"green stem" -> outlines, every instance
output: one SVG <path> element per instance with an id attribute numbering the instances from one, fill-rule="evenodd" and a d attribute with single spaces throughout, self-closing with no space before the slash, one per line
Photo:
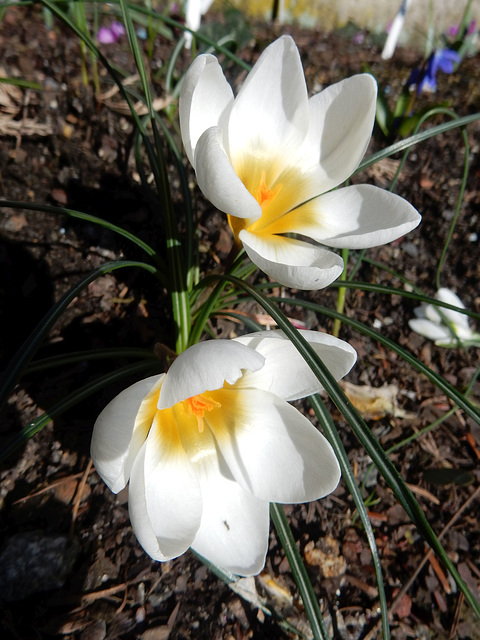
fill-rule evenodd
<path id="1" fill-rule="evenodd" d="M 198 304 L 201 309 L 195 319 L 190 336 L 190 346 L 199 341 L 207 323 L 212 314 L 218 309 L 217 304 L 224 290 L 227 283 L 226 281 L 219 281 L 212 289 L 205 301 L 199 300 Z M 228 272 L 235 273 L 242 267 L 243 259 L 243 251 L 236 257 Z M 202 288 L 202 282 L 196 287 L 201 291 L 200 296 L 205 296 L 210 288 L 206 287 Z"/>
<path id="2" fill-rule="evenodd" d="M 182 258 L 179 242 L 176 235 L 176 228 L 163 155 L 157 156 L 141 119 L 135 109 L 129 94 L 124 86 L 120 75 L 89 37 L 51 0 L 40 0 L 41 4 L 48 8 L 78 36 L 97 57 L 105 67 L 117 85 L 122 96 L 126 100 L 134 121 L 143 139 L 160 198 L 164 197 L 165 212 L 167 224 L 167 256 L 170 272 L 168 279 L 173 308 L 173 313 L 178 332 L 176 342 L 177 352 L 182 351 L 188 343 L 188 337 L 190 326 L 190 312 L 185 284 L 185 280 L 182 276 Z M 146 71 L 136 37 L 130 14 L 136 8 L 126 5 L 125 0 L 120 0 L 120 5 L 130 43 L 142 84 L 153 130 L 157 140 L 155 121 L 155 115 Z"/>
<path id="3" fill-rule="evenodd" d="M 464 194 L 467 182 L 469 165 L 469 160 L 470 154 L 467 133 L 463 127 L 461 131 L 465 149 L 464 160 L 464 164 L 462 180 L 456 204 L 454 215 L 450 225 L 446 240 L 443 246 L 441 255 L 437 269 L 436 276 L 436 286 L 437 290 L 441 287 L 440 280 L 441 272 L 445 262 L 447 252 L 459 217 Z"/>
<path id="4" fill-rule="evenodd" d="M 343 313 L 345 305 L 346 293 L 346 288 L 343 286 L 339 286 L 337 294 L 337 302 L 336 309 L 338 313 Z M 339 279 L 342 282 L 346 281 L 347 277 L 347 269 L 348 263 L 349 249 L 342 249 L 342 256 L 344 263 L 344 268 L 341 275 Z M 332 332 L 333 336 L 338 337 L 340 329 L 341 324 L 341 320 L 337 317 L 334 321 L 333 328 Z"/>
<path id="5" fill-rule="evenodd" d="M 88 32 L 85 8 L 85 3 L 78 1 L 73 2 L 73 11 L 76 22 L 81 31 L 87 34 Z M 88 85 L 87 55 L 87 50 L 84 40 L 79 41 L 81 56 L 81 72 L 83 84 L 86 88 Z"/>
<path id="6" fill-rule="evenodd" d="M 181 244 L 178 237 L 177 220 L 174 212 L 162 143 L 156 123 L 156 117 L 147 72 L 132 21 L 129 7 L 125 0 L 120 0 L 120 6 L 129 42 L 140 78 L 148 110 L 150 122 L 153 131 L 155 152 L 151 156 L 152 166 L 166 224 L 167 236 L 166 244 L 171 283 L 169 288 L 172 302 L 173 314 L 177 330 L 176 343 L 176 352 L 180 353 L 187 348 L 188 344 L 191 325 L 191 315 L 188 296 Z"/>

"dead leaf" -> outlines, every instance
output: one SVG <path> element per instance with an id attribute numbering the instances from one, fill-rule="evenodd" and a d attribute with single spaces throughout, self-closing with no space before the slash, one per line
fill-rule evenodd
<path id="1" fill-rule="evenodd" d="M 125 100 L 121 100 L 115 101 L 111 99 L 120 91 L 116 85 L 108 91 L 102 94 L 97 94 L 97 99 L 111 109 L 123 115 L 131 115 L 131 109 Z M 154 98 L 153 103 L 153 110 L 158 111 L 163 110 L 173 102 L 173 98 L 169 97 L 165 98 Z M 139 101 L 132 105 L 137 115 L 148 115 L 148 106 L 144 103 Z M 124 79 L 123 84 L 125 86 L 132 85 L 140 79 L 137 73 Z"/>
<path id="2" fill-rule="evenodd" d="M 420 179 L 420 185 L 422 189 L 429 190 L 433 187 L 435 183 L 434 182 L 430 177 L 426 176 L 421 176 Z"/>
<path id="3" fill-rule="evenodd" d="M 405 618 L 409 616 L 411 612 L 412 600 L 410 596 L 405 593 L 400 599 L 398 603 L 395 608 L 395 614 L 400 618 Z M 396 597 L 399 592 L 399 589 L 395 589 L 393 592 L 393 597 Z"/>
<path id="4" fill-rule="evenodd" d="M 66 193 L 64 189 L 60 188 L 53 188 L 51 191 L 51 197 L 58 203 L 65 206 L 68 202 L 68 198 Z"/>
<path id="5" fill-rule="evenodd" d="M 0 113 L 4 114 L 12 118 L 16 116 L 20 111 L 22 103 L 23 97 L 22 91 L 15 85 L 2 82 L 0 85 Z M 0 66 L 0 77 L 5 78 L 7 75 L 4 68 Z"/>
<path id="6" fill-rule="evenodd" d="M 53 133 L 53 129 L 50 125 L 39 123 L 32 119 L 27 118 L 20 121 L 14 120 L 7 116 L 0 116 L 0 135 L 13 136 L 11 137 L 26 136 L 35 136 L 33 135 L 44 136 L 50 135 Z"/>
<path id="7" fill-rule="evenodd" d="M 377 420 L 389 415 L 398 418 L 411 419 L 415 417 L 415 414 L 406 412 L 398 406 L 397 399 L 399 392 L 398 387 L 393 384 L 387 385 L 377 388 L 366 385 L 356 385 L 343 380 L 340 384 L 349 400 L 364 418 L 369 419 Z"/>
<path id="8" fill-rule="evenodd" d="M 171 630 L 167 625 L 161 625 L 159 626 L 150 628 L 143 632 L 140 637 L 141 640 L 167 640 L 170 634 Z"/>
<path id="9" fill-rule="evenodd" d="M 292 605 L 293 603 L 293 597 L 291 593 L 285 587 L 280 585 L 270 574 L 266 573 L 262 573 L 258 578 L 263 587 L 266 589 L 270 596 L 273 596 L 275 600 L 283 604 Z"/>
<path id="10" fill-rule="evenodd" d="M 21 214 L 15 214 L 9 217 L 6 222 L 5 226 L 5 230 L 17 233 L 22 229 L 27 226 L 28 222 L 24 214 L 20 213 Z"/>
<path id="11" fill-rule="evenodd" d="M 347 566 L 345 558 L 341 555 L 338 542 L 330 536 L 326 536 L 321 542 L 323 550 L 315 546 L 314 541 L 309 541 L 305 547 L 304 554 L 306 562 L 311 566 L 317 566 L 325 578 L 337 577 L 345 574 Z"/>
<path id="12" fill-rule="evenodd" d="M 257 591 L 254 577 L 245 577 L 229 583 L 229 585 L 232 591 L 251 604 L 255 607 L 262 609 L 264 608 L 264 602 L 260 598 Z"/>

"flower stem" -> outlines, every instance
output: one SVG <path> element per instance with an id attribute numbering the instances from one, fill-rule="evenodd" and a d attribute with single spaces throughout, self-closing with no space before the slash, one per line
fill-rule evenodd
<path id="1" fill-rule="evenodd" d="M 346 287 L 339 287 L 337 294 L 337 300 L 336 311 L 339 313 L 343 313 L 345 304 L 346 292 Z M 347 268 L 349 252 L 349 249 L 342 249 L 342 257 L 344 261 L 344 269 L 340 277 L 340 281 L 346 281 L 347 275 Z M 341 324 L 341 320 L 339 318 L 335 318 L 332 332 L 333 336 L 338 337 Z"/>

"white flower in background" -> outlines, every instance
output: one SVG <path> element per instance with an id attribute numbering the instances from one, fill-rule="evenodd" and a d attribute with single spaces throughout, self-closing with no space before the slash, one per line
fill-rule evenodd
<path id="1" fill-rule="evenodd" d="M 388 32 L 388 34 L 381 56 L 385 60 L 391 59 L 393 55 L 404 24 L 406 13 L 412 1 L 413 0 L 402 0 L 400 8 L 393 21 Z"/>
<path id="2" fill-rule="evenodd" d="M 213 0 L 186 0 L 185 13 L 185 23 L 187 27 L 196 32 L 200 28 L 201 18 L 208 10 L 213 2 Z M 188 32 L 185 32 L 185 46 L 187 49 L 191 49 L 192 37 L 192 33 Z"/>
<path id="3" fill-rule="evenodd" d="M 446 347 L 457 347 L 460 342 L 463 346 L 480 345 L 480 334 L 470 329 L 468 316 L 457 311 L 441 307 L 436 307 L 431 304 L 423 304 L 414 310 L 416 318 L 408 321 L 410 328 L 415 332 L 434 341 L 437 346 Z M 435 297 L 440 301 L 462 309 L 466 309 L 459 297 L 448 288 L 440 288 L 437 292 Z"/>
<path id="4" fill-rule="evenodd" d="M 163 561 L 179 556 L 190 547 L 216 565 L 242 575 L 256 574 L 263 568 L 269 538 L 269 502 L 294 503 L 314 500 L 332 492 L 337 486 L 340 475 L 339 465 L 329 444 L 308 419 L 288 402 L 319 392 L 320 384 L 291 342 L 279 331 L 264 331 L 231 340 L 213 340 L 194 345 L 178 356 L 167 373 L 140 381 L 119 394 L 102 412 L 95 423 L 91 447 L 92 459 L 99 474 L 113 492 L 121 491 L 129 482 L 129 512 L 134 531 L 141 545 L 152 558 Z M 345 375 L 355 363 L 356 353 L 350 345 L 329 335 L 303 330 L 303 334 L 337 379 Z"/>
<path id="5" fill-rule="evenodd" d="M 333 282 L 343 271 L 343 261 L 337 254 L 321 247 L 317 243 L 337 248 L 361 249 L 384 244 L 398 238 L 417 226 L 420 220 L 418 212 L 401 197 L 371 185 L 350 186 L 332 191 L 350 177 L 359 164 L 368 146 L 375 118 L 377 86 L 372 75 L 360 74 L 333 85 L 309 99 L 299 53 L 292 37 L 282 36 L 265 50 L 249 74 L 236 98 L 216 58 L 205 53 L 194 60 L 185 77 L 180 96 L 180 125 L 185 151 L 195 170 L 200 189 L 215 206 L 226 213 L 237 244 L 242 244 L 251 260 L 266 273 L 283 285 L 304 289 L 319 289 Z"/>

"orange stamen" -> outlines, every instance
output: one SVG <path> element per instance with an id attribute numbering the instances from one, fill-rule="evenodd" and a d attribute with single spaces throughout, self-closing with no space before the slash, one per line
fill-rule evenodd
<path id="1" fill-rule="evenodd" d="M 279 188 L 278 187 L 274 190 L 270 189 L 269 188 L 266 182 L 266 174 L 265 170 L 262 170 L 261 177 L 259 185 L 253 194 L 255 198 L 263 209 L 275 196 L 278 192 Z"/>
<path id="2" fill-rule="evenodd" d="M 269 187 L 266 181 L 266 171 L 262 169 L 260 180 L 258 186 L 252 193 L 252 194 L 260 205 L 263 213 L 276 197 L 281 190 L 283 185 L 281 183 L 276 185 L 273 189 L 269 188 Z"/>
<path id="3" fill-rule="evenodd" d="M 262 208 L 272 199 L 273 195 L 273 191 L 268 188 L 263 178 L 256 193 L 256 198 Z"/>
<path id="4" fill-rule="evenodd" d="M 203 418 L 206 411 L 210 411 L 216 408 L 220 408 L 221 404 L 213 399 L 209 398 L 204 394 L 200 394 L 188 398 L 184 401 L 187 414 L 190 415 L 194 415 L 197 419 L 199 433 L 203 433 L 204 429 L 204 422 Z"/>

